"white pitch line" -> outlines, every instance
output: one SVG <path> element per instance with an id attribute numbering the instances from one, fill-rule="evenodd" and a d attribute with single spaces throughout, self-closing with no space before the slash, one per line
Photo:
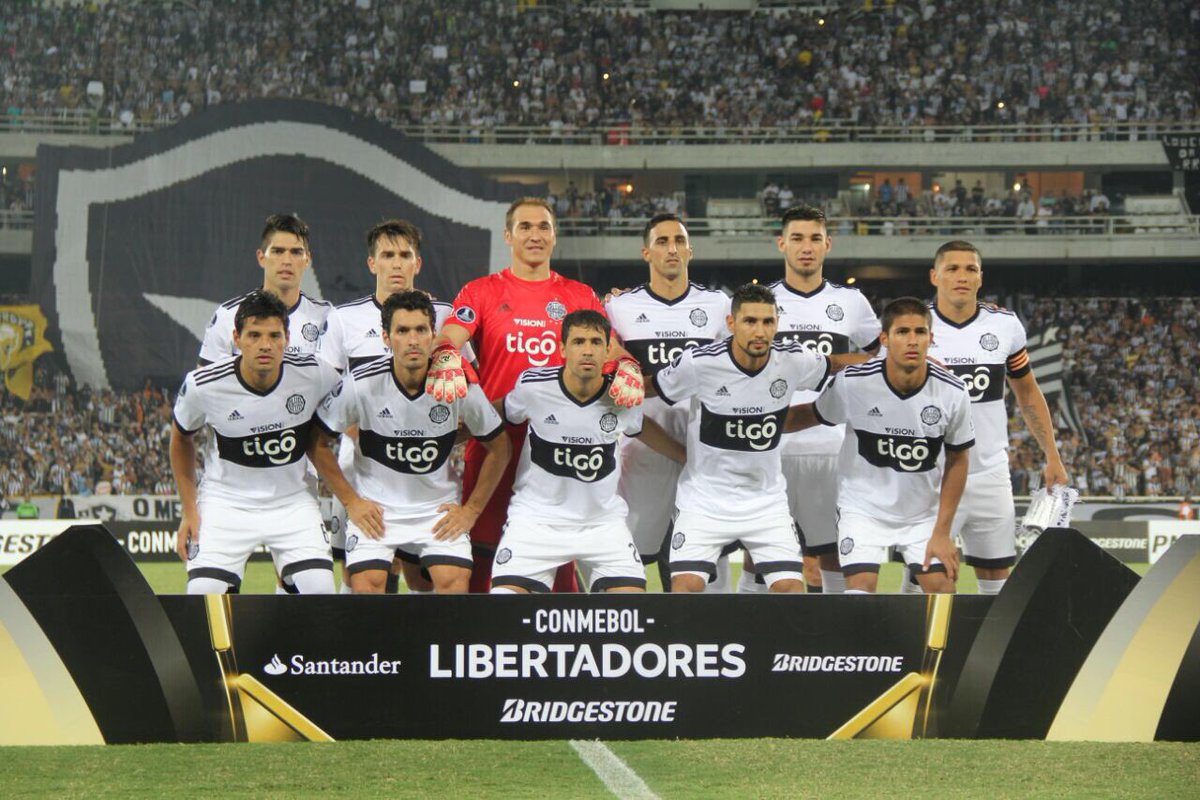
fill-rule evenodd
<path id="1" fill-rule="evenodd" d="M 593 771 L 619 800 L 659 800 L 643 780 L 602 742 L 598 740 L 571 740 L 569 743 L 579 756 Z"/>

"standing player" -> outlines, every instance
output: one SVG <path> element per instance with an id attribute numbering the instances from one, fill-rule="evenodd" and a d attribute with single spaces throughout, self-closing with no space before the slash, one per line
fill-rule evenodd
<path id="1" fill-rule="evenodd" d="M 261 244 L 255 255 L 263 272 L 262 290 L 273 293 L 282 300 L 288 310 L 290 337 L 285 350 L 288 355 L 317 355 L 332 306 L 327 302 L 314 300 L 299 290 L 303 275 L 311 262 L 308 225 L 294 214 L 276 214 L 267 218 L 261 237 Z M 233 337 L 233 319 L 245 293 L 218 306 L 205 332 L 199 356 L 199 366 L 205 366 L 239 352 Z"/>
<path id="2" fill-rule="evenodd" d="M 570 310 L 603 310 L 592 288 L 551 271 L 550 262 L 556 240 L 554 210 L 541 198 L 521 198 L 511 204 L 506 215 L 505 242 L 511 247 L 511 267 L 467 283 L 456 298 L 454 316 L 446 322 L 436 344 L 427 388 L 436 398 L 450 402 L 466 393 L 460 350 L 471 341 L 478 358 L 481 386 L 491 401 L 507 395 L 524 369 L 560 365 L 559 337 L 562 321 Z M 471 592 L 488 592 L 495 547 L 505 521 L 517 464 L 515 456 L 472 532 L 475 563 L 471 584 Z M 642 391 L 640 369 L 632 358 L 626 356 L 617 364 L 610 360 L 604 369 L 616 371 L 609 391 L 624 405 L 641 403 Z M 463 491 L 470 493 L 478 480 L 484 453 L 476 442 L 467 443 Z M 568 565 L 560 571 L 555 591 L 575 591 L 574 571 Z M 520 452 L 524 436 L 523 427 L 509 426 L 514 453 Z"/>
<path id="3" fill-rule="evenodd" d="M 466 593 L 473 561 L 468 535 L 509 460 L 509 446 L 500 419 L 478 386 L 470 386 L 467 397 L 452 405 L 443 404 L 424 392 L 433 338 L 434 308 L 426 294 L 412 290 L 391 295 L 383 302 L 379 320 L 392 356 L 360 364 L 330 393 L 317 413 L 310 456 L 349 514 L 345 542 L 347 568 L 355 592 L 383 593 L 396 548 L 403 546 L 415 552 L 439 593 Z M 479 480 L 470 496 L 460 503 L 458 487 L 450 476 L 448 461 L 460 420 L 487 450 Z M 357 427 L 357 442 L 353 455 L 354 486 L 348 481 L 329 446 L 335 436 Z"/>
<path id="4" fill-rule="evenodd" d="M 849 354 L 853 348 L 874 354 L 879 348 L 880 322 L 861 291 L 824 280 L 822 266 L 833 245 L 822 210 L 804 205 L 787 209 L 782 216 L 782 229 L 776 243 L 785 260 L 785 278 L 771 285 L 779 307 L 779 325 L 775 341 L 797 342 L 824 355 Z M 789 508 L 801 534 L 807 591 L 841 593 L 845 584 L 838 561 L 836 508 L 837 458 L 845 433 L 843 426 L 820 427 L 785 436 L 782 445 L 783 472 L 787 481 Z M 738 590 L 754 590 L 756 583 L 752 565 L 747 562 Z M 811 402 L 818 395 L 811 390 L 795 394 L 793 403 Z"/>
<path id="5" fill-rule="evenodd" d="M 240 354 L 188 373 L 175 404 L 170 451 L 172 467 L 183 509 L 176 547 L 188 565 L 188 594 L 223 593 L 239 589 L 247 559 L 258 544 L 269 546 L 280 579 L 301 593 L 330 593 L 334 589 L 329 542 L 308 474 L 305 453 L 310 421 L 319 403 L 337 381 L 337 371 L 312 356 L 284 355 L 288 334 L 288 307 L 270 292 L 253 291 L 239 305 L 235 314 L 233 343 Z M 195 432 L 204 427 L 210 428 L 203 481 L 197 489 Z"/>
<path id="6" fill-rule="evenodd" d="M 954 522 L 954 532 L 962 538 L 965 563 L 974 567 L 981 593 L 997 594 L 1003 586 L 1015 561 L 1015 512 L 1007 454 L 1008 436 L 1004 394 L 1005 378 L 1011 386 L 1029 430 L 1046 456 L 1043 479 L 1047 488 L 1068 483 L 1068 476 L 1057 448 L 1048 405 L 1029 364 L 1024 327 L 1014 313 L 978 302 L 982 279 L 981 255 L 975 246 L 965 241 L 950 241 L 939 248 L 929 277 L 937 289 L 932 326 L 934 340 L 929 353 L 965 382 L 970 396 L 979 443 L 971 450 L 969 479 Z"/>
<path id="7" fill-rule="evenodd" d="M 328 330 L 322 342 L 322 358 L 344 372 L 389 354 L 386 335 L 379 328 L 382 304 L 392 293 L 412 290 L 422 266 L 421 252 L 422 236 L 419 228 L 406 220 L 390 219 L 376 225 L 367 232 L 367 265 L 375 280 L 375 293 L 336 307 L 329 316 Z M 422 573 L 417 556 L 398 549 L 397 557 L 387 581 L 387 592 L 395 593 L 401 568 L 410 593 L 432 592 L 434 584 Z M 335 558 L 344 559 L 344 547 L 346 515 L 344 506 L 335 499 L 333 510 L 333 548 Z M 349 435 L 340 441 L 339 462 L 344 471 L 349 470 L 354 458 L 354 444 Z M 438 331 L 452 310 L 449 303 L 434 301 L 434 334 Z"/>
<path id="8" fill-rule="evenodd" d="M 609 350 L 611 327 L 602 314 L 592 309 L 570 312 L 562 322 L 562 367 L 526 370 L 502 402 L 505 420 L 513 424 L 528 423 L 506 525 L 495 556 L 492 593 L 548 592 L 558 568 L 577 560 L 588 577 L 589 591 L 645 591 L 645 570 L 626 523 L 628 508 L 618 492 L 620 466 L 616 450 L 620 436 L 646 436 L 650 445 L 683 459 L 681 449 L 651 420 L 646 419 L 644 435 L 642 409 L 617 406 L 607 394 L 603 367 Z"/>
<path id="9" fill-rule="evenodd" d="M 650 268 L 649 282 L 610 300 L 605 306 L 616 334 L 650 379 L 685 350 L 723 338 L 727 334 L 726 319 L 730 311 L 730 300 L 723 292 L 688 283 L 688 265 L 693 252 L 684 223 L 677 215 L 664 213 L 653 216 L 644 226 L 642 256 Z M 681 466 L 649 448 L 640 438 L 629 437 L 620 445 L 621 470 L 620 491 L 629 506 L 628 524 L 644 563 L 658 561 L 664 588 L 670 588 L 669 566 L 658 556 L 670 524 Z M 643 415 L 656 421 L 674 440 L 686 439 L 687 407 L 670 407 L 659 398 L 649 398 L 643 406 Z"/>
<path id="10" fill-rule="evenodd" d="M 896 547 L 925 592 L 954 592 L 959 558 L 950 530 L 966 480 L 970 448 L 974 442 L 969 396 L 961 379 L 926 359 L 931 339 L 930 314 L 924 303 L 914 298 L 899 298 L 884 308 L 881 342 L 887 349 L 886 357 L 847 369 L 834 378 L 814 403 L 793 407 L 788 423 L 802 419 L 804 424 L 848 425 L 841 452 L 838 494 L 838 541 L 847 594 L 875 592 L 880 568 L 889 547 Z M 938 466 L 943 448 L 946 456 L 944 469 Z"/>
<path id="11" fill-rule="evenodd" d="M 669 405 L 688 400 L 689 411 L 686 462 L 677 492 L 677 512 L 670 540 L 671 591 L 701 592 L 715 572 L 717 560 L 725 546 L 740 540 L 773 592 L 804 592 L 799 544 L 788 508 L 779 448 L 790 398 L 797 389 L 816 389 L 829 374 L 832 360 L 800 344 L 773 342 L 778 322 L 775 295 L 764 286 L 749 283 L 737 289 L 732 298 L 732 314 L 726 318 L 732 338 L 684 351 L 672 364 L 657 373 L 651 384 L 658 396 Z"/>

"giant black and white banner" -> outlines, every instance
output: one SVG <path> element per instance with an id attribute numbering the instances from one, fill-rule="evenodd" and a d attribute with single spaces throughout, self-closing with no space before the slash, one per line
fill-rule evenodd
<path id="1" fill-rule="evenodd" d="M 51 321 L 47 337 L 64 355 L 77 382 L 95 387 L 140 388 L 147 378 L 173 387 L 185 371 L 195 366 L 200 338 L 216 304 L 262 284 L 262 273 L 254 258 L 264 219 L 272 213 L 296 212 L 311 225 L 313 261 L 302 288 L 315 298 L 341 302 L 373 292 L 374 280 L 366 266 L 365 231 L 382 219 L 398 216 L 414 222 L 424 231 L 424 265 L 417 285 L 449 300 L 466 281 L 507 265 L 502 218 L 508 201 L 531 190 L 504 186 L 457 167 L 386 126 L 339 109 L 302 101 L 271 100 L 222 106 L 114 149 L 39 146 L 32 291 Z"/>

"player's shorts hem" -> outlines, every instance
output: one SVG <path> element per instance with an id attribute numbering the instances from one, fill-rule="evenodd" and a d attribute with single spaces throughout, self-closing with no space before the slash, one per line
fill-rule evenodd
<path id="1" fill-rule="evenodd" d="M 377 570 L 386 571 L 390 570 L 391 562 L 380 559 L 374 559 L 346 565 L 347 572 L 351 575 L 355 575 L 367 571 Z"/>
<path id="2" fill-rule="evenodd" d="M 863 573 L 872 573 L 877 574 L 880 570 L 880 565 L 875 563 L 858 563 L 854 564 L 842 565 L 841 569 L 844 575 L 848 577 L 852 575 Z"/>
<path id="3" fill-rule="evenodd" d="M 767 575 L 777 572 L 803 572 L 803 561 L 775 561 L 773 562 L 765 562 L 755 565 L 757 573 L 761 575 Z"/>
<path id="4" fill-rule="evenodd" d="M 457 557 L 445 554 L 439 554 L 437 555 L 423 556 L 420 560 L 421 567 L 426 570 L 434 566 L 451 566 L 463 568 L 469 570 L 473 568 L 474 564 L 473 560 L 468 558 Z"/>
<path id="5" fill-rule="evenodd" d="M 803 555 L 808 556 L 817 556 L 835 554 L 838 552 L 838 544 L 836 541 L 820 545 L 808 546 L 802 537 L 801 544 L 801 550 Z"/>
<path id="6" fill-rule="evenodd" d="M 997 558 L 985 558 L 968 555 L 964 555 L 964 563 L 970 566 L 988 569 L 995 569 L 1010 568 L 1016 564 L 1016 555 Z"/>
<path id="7" fill-rule="evenodd" d="M 699 572 L 707 574 L 712 581 L 716 574 L 716 565 L 710 562 L 700 561 L 672 561 L 670 564 L 670 570 L 672 574 L 681 573 L 692 573 Z"/>
<path id="8" fill-rule="evenodd" d="M 399 547 L 396 547 L 394 553 L 395 558 L 407 563 L 417 565 L 421 565 L 422 561 L 418 555 L 409 552 Z"/>
<path id="9" fill-rule="evenodd" d="M 638 588 L 645 590 L 646 586 L 646 582 L 644 578 L 640 579 L 627 577 L 602 577 L 593 582 L 590 588 L 590 592 L 594 593 L 604 591 L 613 588 L 620 588 L 629 587 Z"/>
<path id="10" fill-rule="evenodd" d="M 322 569 L 332 571 L 333 564 L 331 559 L 306 559 L 290 563 L 282 567 L 280 574 L 280 578 L 287 578 L 299 572 L 314 569 Z"/>
<path id="11" fill-rule="evenodd" d="M 947 569 L 943 563 L 937 563 L 931 564 L 928 570 L 923 569 L 923 563 L 908 564 L 908 570 L 911 575 L 916 576 L 922 574 L 947 573 Z"/>
<path id="12" fill-rule="evenodd" d="M 542 582 L 521 576 L 492 576 L 492 587 L 508 585 L 523 588 L 532 593 L 540 593 L 547 594 L 551 592 L 551 588 Z"/>
<path id="13" fill-rule="evenodd" d="M 215 567 L 198 567 L 187 571 L 188 580 L 195 578 L 210 578 L 222 581 L 228 584 L 231 588 L 231 593 L 236 593 L 240 589 L 241 579 L 235 573 Z"/>

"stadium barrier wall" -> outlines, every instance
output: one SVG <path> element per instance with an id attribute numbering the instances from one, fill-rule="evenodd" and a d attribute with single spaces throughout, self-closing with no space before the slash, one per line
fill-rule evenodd
<path id="1" fill-rule="evenodd" d="M 221 741 L 324 741 L 359 738 L 700 738 L 711 737 L 930 738 L 1200 739 L 1195 701 L 1200 693 L 1200 537 L 1182 537 L 1142 579 L 1074 529 L 1052 529 L 1037 539 L 998 597 L 968 596 L 572 595 L 508 597 L 352 596 L 155 596 L 128 555 L 102 526 L 74 526 L 0 578 L 0 744 L 35 744 Z M 371 697 L 371 703 L 346 703 L 346 697 Z"/>

